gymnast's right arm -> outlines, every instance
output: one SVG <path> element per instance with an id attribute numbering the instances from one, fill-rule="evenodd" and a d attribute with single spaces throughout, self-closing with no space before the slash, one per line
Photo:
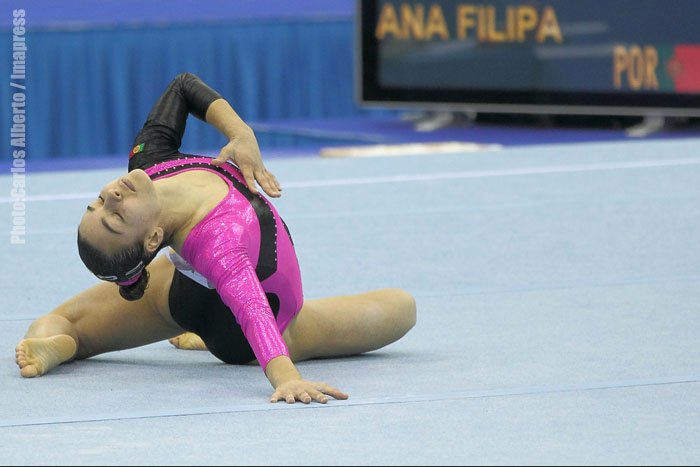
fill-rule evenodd
<path id="1" fill-rule="evenodd" d="M 150 165 L 180 157 L 179 150 L 185 130 L 187 118 L 191 114 L 217 128 L 229 141 L 212 164 L 219 165 L 229 158 L 240 168 L 251 191 L 257 193 L 255 186 L 256 179 L 268 195 L 279 198 L 281 189 L 276 179 L 264 166 L 255 136 L 252 130 L 237 114 L 226 100 L 217 92 L 192 73 L 181 73 L 173 79 L 151 110 L 143 127 L 135 139 L 129 163 L 129 170 L 146 167 Z"/>
<path id="2" fill-rule="evenodd" d="M 191 232 L 180 253 L 187 262 L 214 285 L 222 301 L 229 307 L 252 349 L 258 362 L 274 389 L 271 402 L 282 400 L 292 404 L 296 399 L 307 404 L 313 400 L 322 403 L 327 402 L 326 394 L 338 399 L 346 399 L 348 395 L 322 382 L 313 382 L 305 380 L 294 365 L 269 303 L 247 251 L 244 240 L 246 233 L 240 219 L 241 213 L 227 209 L 213 216 L 210 221 Z"/>

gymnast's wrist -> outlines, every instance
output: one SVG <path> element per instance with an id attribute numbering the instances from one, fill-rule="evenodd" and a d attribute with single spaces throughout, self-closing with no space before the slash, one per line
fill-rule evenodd
<path id="1" fill-rule="evenodd" d="M 265 373 L 272 386 L 276 389 L 281 385 L 289 381 L 303 379 L 301 375 L 289 357 L 285 355 L 280 355 L 270 360 L 265 369 Z"/>
<path id="2" fill-rule="evenodd" d="M 228 137 L 230 143 L 235 143 L 243 141 L 253 142 L 257 141 L 254 133 L 252 129 L 248 126 L 244 124 L 242 127 L 237 128 L 235 132 L 231 132 Z"/>

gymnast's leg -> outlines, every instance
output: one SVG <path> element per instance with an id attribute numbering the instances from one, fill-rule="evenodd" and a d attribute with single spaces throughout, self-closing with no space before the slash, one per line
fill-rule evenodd
<path id="1" fill-rule="evenodd" d="M 416 304 L 414 298 L 402 289 L 388 288 L 358 294 L 306 300 L 301 310 L 288 326 L 283 335 L 293 361 L 300 361 L 315 358 L 339 357 L 364 353 L 381 348 L 403 337 L 416 324 Z"/>
<path id="2" fill-rule="evenodd" d="M 381 348 L 401 338 L 416 324 L 416 304 L 412 296 L 403 290 L 390 288 L 377 290 L 359 294 L 307 300 L 298 314 L 289 324 L 283 335 L 293 362 L 316 358 L 338 357 L 359 354 Z M 189 350 L 207 350 L 206 345 L 196 333 L 186 332 L 168 340 L 177 348 Z"/>
<path id="3" fill-rule="evenodd" d="M 103 282 L 84 291 L 60 305 L 49 314 L 39 317 L 31 324 L 24 337 L 16 347 L 16 361 L 23 377 L 41 376 L 60 364 L 76 359 L 84 359 L 98 354 L 142 346 L 169 338 L 184 331 L 170 317 L 168 295 L 174 267 L 167 258 L 159 257 L 149 265 L 149 285 L 142 299 L 135 301 L 126 301 L 119 295 L 118 287 L 110 283 Z"/>

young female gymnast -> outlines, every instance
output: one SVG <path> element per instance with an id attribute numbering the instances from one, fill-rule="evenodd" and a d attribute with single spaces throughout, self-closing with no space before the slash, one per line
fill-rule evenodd
<path id="1" fill-rule="evenodd" d="M 309 359 L 350 355 L 376 350 L 401 338 L 416 324 L 415 299 L 402 289 L 383 289 L 357 294 L 304 301 L 300 271 L 289 230 L 273 205 L 256 190 L 255 181 L 270 197 L 280 197 L 281 186 L 263 164 L 253 131 L 244 123 L 225 99 L 192 73 L 182 73 L 173 80 L 153 108 L 135 140 L 129 159 L 129 172 L 104 186 L 97 198 L 89 204 L 78 228 L 78 248 L 82 261 L 103 282 L 66 301 L 50 313 L 35 320 L 16 348 L 16 361 L 23 377 L 42 376 L 61 363 L 109 352 L 141 346 L 166 339 L 181 349 L 207 349 L 221 361 L 232 364 L 259 363 L 274 389 L 270 401 L 327 402 L 329 396 L 344 400 L 348 395 L 324 383 L 304 380 L 292 362 Z M 189 113 L 213 125 L 230 140 L 216 159 L 179 153 Z"/>

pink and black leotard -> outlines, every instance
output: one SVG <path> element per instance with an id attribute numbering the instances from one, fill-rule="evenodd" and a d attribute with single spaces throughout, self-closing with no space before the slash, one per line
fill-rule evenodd
<path id="1" fill-rule="evenodd" d="M 192 74 L 182 74 L 175 78 L 156 104 L 135 140 L 129 163 L 129 170 L 144 169 L 153 181 L 191 170 L 206 170 L 216 173 L 229 185 L 229 191 L 225 198 L 192 229 L 184 242 L 180 257 L 174 255 L 176 268 L 169 294 L 170 311 L 175 321 L 184 329 L 197 333 L 216 357 L 227 363 L 248 363 L 256 358 L 264 370 L 271 358 L 289 354 L 281 334 L 303 304 L 301 275 L 292 240 L 286 225 L 273 205 L 262 196 L 250 193 L 238 168 L 231 164 L 218 167 L 211 164 L 211 158 L 183 154 L 178 151 L 189 112 L 203 120 L 209 104 L 221 96 Z M 205 278 L 212 288 L 203 285 L 196 276 Z"/>

